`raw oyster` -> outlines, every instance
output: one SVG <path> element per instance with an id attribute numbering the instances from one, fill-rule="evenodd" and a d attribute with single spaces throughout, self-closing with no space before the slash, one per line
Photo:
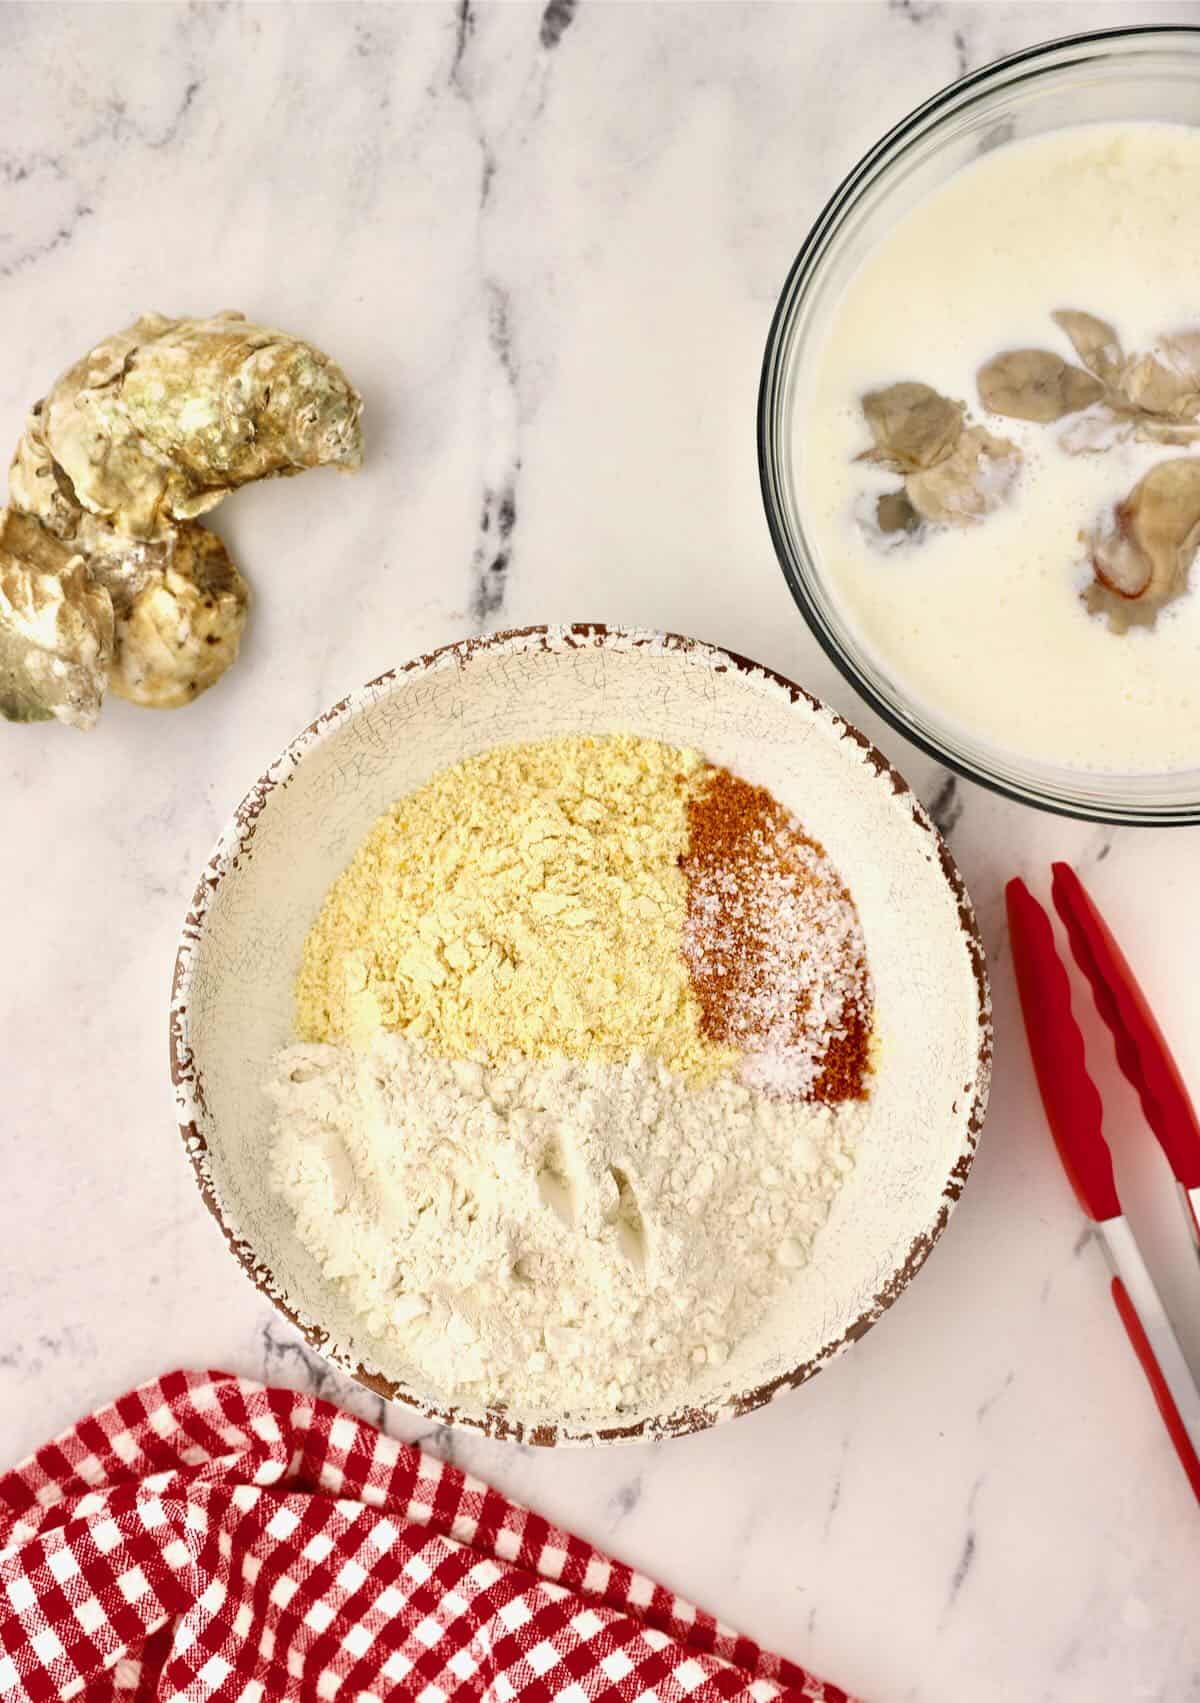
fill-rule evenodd
<path id="1" fill-rule="evenodd" d="M 1200 458 L 1183 457 L 1163 462 L 1152 468 L 1086 539 L 1096 582 L 1084 593 L 1090 611 L 1106 614 L 1114 631 L 1125 631 L 1131 624 L 1154 625 L 1159 610 L 1187 590 L 1190 566 L 1200 544 Z"/>
<path id="2" fill-rule="evenodd" d="M 864 459 L 874 460 L 904 474 L 933 467 L 951 454 L 963 429 L 965 410 L 963 405 L 943 397 L 928 385 L 911 381 L 903 381 L 862 397 L 862 409 L 875 441 L 874 449 L 865 453 Z"/>
<path id="3" fill-rule="evenodd" d="M 997 356 L 980 368 L 977 379 L 981 402 L 990 412 L 1044 424 L 1085 409 L 1105 396 L 1105 385 L 1092 374 L 1065 361 L 1053 352 L 1034 349 L 1017 349 Z"/>
<path id="4" fill-rule="evenodd" d="M 1008 497 L 1022 461 L 1018 446 L 977 426 L 964 430 L 952 454 L 933 468 L 909 476 L 904 485 L 915 514 L 931 524 L 969 526 L 997 508 Z"/>

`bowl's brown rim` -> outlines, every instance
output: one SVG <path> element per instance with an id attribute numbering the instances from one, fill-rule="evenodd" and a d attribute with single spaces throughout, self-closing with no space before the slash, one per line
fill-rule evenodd
<path id="1" fill-rule="evenodd" d="M 965 883 L 940 833 L 902 776 L 863 733 L 805 689 L 774 670 L 716 644 L 672 633 L 587 623 L 560 626 L 535 625 L 454 641 L 388 670 L 338 701 L 297 735 L 271 767 L 254 782 L 219 837 L 201 875 L 181 930 L 173 976 L 169 1026 L 170 1071 L 183 1143 L 201 1195 L 236 1260 L 267 1300 L 301 1333 L 305 1341 L 365 1388 L 437 1422 L 472 1429 L 496 1439 L 546 1446 L 576 1443 L 645 1441 L 689 1434 L 754 1410 L 807 1381 L 870 1329 L 910 1283 L 938 1240 L 965 1186 L 986 1112 L 991 1075 L 992 1029 L 986 955 Z M 876 775 L 909 803 L 915 825 L 931 836 L 941 869 L 953 896 L 976 984 L 978 1040 L 974 1078 L 963 1090 L 971 1095 L 961 1149 L 948 1174 L 934 1223 L 914 1238 L 907 1253 L 856 1320 L 812 1358 L 714 1408 L 686 1407 L 634 1423 L 573 1430 L 567 1424 L 527 1423 L 496 1406 L 478 1415 L 428 1401 L 406 1386 L 333 1354 L 321 1327 L 302 1318 L 274 1286 L 270 1276 L 249 1245 L 233 1233 L 205 1168 L 207 1143 L 196 1114 L 205 1109 L 204 1087 L 190 1043 L 188 992 L 210 905 L 223 879 L 252 840 L 270 793 L 287 781 L 305 755 L 373 695 L 413 673 L 427 670 L 451 657 L 463 666 L 480 652 L 523 640 L 532 648 L 654 648 L 684 653 L 705 652 L 720 659 L 716 668 L 764 678 L 785 690 L 791 699 L 829 716 L 837 733 L 857 744 Z"/>

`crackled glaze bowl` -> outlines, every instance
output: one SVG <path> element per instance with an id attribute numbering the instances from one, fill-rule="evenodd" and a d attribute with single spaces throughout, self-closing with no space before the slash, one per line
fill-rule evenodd
<path id="1" fill-rule="evenodd" d="M 522 631 L 454 644 L 389 672 L 336 705 L 297 737 L 243 799 L 211 854 L 181 933 L 170 1017 L 171 1067 L 181 1133 L 205 1202 L 249 1277 L 310 1342 L 370 1389 L 445 1422 L 540 1444 L 631 1440 L 686 1433 L 753 1409 L 812 1376 L 870 1328 L 920 1269 L 965 1184 L 987 1099 L 992 1034 L 984 957 L 964 886 L 935 828 L 904 782 L 864 736 L 790 681 L 721 649 L 675 636 L 583 626 Z M 292 1038 L 293 986 L 303 942 L 328 889 L 382 811 L 446 766 L 495 744 L 581 733 L 627 732 L 690 747 L 772 792 L 828 851 L 857 904 L 875 988 L 877 1052 L 868 1119 L 855 1165 L 786 1300 L 721 1368 L 709 1368 L 666 1412 L 552 1413 L 523 1410 L 519 1390 L 502 1406 L 475 1408 L 380 1365 L 388 1359 L 294 1235 L 280 1203 L 267 1195 L 265 1158 L 273 1112 L 261 1087 L 272 1054 Z"/>

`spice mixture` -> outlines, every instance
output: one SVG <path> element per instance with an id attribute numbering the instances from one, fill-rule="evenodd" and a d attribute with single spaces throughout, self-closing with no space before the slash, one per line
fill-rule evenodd
<path id="1" fill-rule="evenodd" d="M 747 1081 L 788 1097 L 834 1103 L 866 1096 L 871 999 L 863 937 L 854 906 L 823 851 L 768 792 L 718 768 L 710 771 L 688 801 L 688 849 L 682 862 L 689 888 L 682 949 L 701 1008 L 701 1032 L 713 1045 L 742 1052 Z"/>
<path id="2" fill-rule="evenodd" d="M 852 1162 L 868 1090 L 873 995 L 856 908 L 824 851 L 770 794 L 686 751 L 627 736 L 561 738 L 493 750 L 442 772 L 379 821 L 330 893 L 306 943 L 296 994 L 299 1044 L 276 1058 L 269 1090 L 278 1110 L 269 1165 L 272 1184 L 294 1213 L 298 1237 L 363 1320 L 357 1356 L 440 1396 L 563 1414 L 627 1413 L 687 1397 L 733 1355 L 794 1280 Z"/>

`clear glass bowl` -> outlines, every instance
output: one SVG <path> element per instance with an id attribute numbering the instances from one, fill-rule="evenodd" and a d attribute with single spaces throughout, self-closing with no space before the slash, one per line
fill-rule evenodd
<path id="1" fill-rule="evenodd" d="M 1007 796 L 1057 813 L 1102 821 L 1149 825 L 1200 823 L 1200 769 L 1154 774 L 1125 774 L 1062 768 L 999 750 L 927 705 L 914 702 L 869 654 L 827 591 L 799 509 L 801 435 L 793 431 L 796 400 L 806 359 L 818 345 L 827 317 L 862 259 L 905 212 L 982 152 L 1013 140 L 1081 123 L 1156 119 L 1200 125 L 1200 28 L 1145 27 L 1079 35 L 1025 50 L 964 78 L 934 96 L 883 137 L 845 179 L 822 211 L 793 264 L 775 312 L 765 352 L 758 407 L 759 467 L 766 514 L 780 563 L 794 598 L 822 646 L 863 697 L 904 736 L 960 773 Z"/>

